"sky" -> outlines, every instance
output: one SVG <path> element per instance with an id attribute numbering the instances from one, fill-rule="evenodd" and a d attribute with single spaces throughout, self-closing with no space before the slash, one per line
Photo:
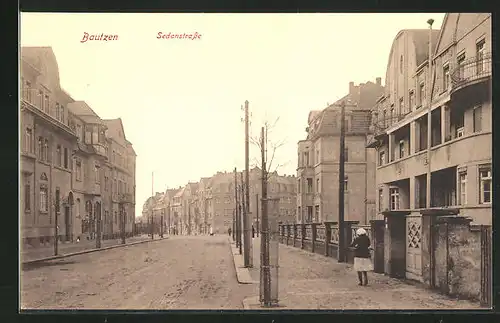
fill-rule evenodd
<path id="1" fill-rule="evenodd" d="M 58 63 L 61 87 L 76 100 L 84 100 L 102 119 L 121 118 L 124 124 L 125 134 L 137 153 L 136 176 L 136 216 L 140 216 L 144 202 L 152 193 L 198 181 L 219 171 L 231 171 L 235 168 L 244 169 L 244 130 L 242 105 L 249 100 L 251 137 L 257 138 L 264 122 L 276 123 L 268 137 L 270 143 L 285 142 L 276 152 L 275 163 L 280 174 L 295 174 L 297 162 L 297 141 L 305 139 L 308 114 L 312 110 L 320 110 L 347 94 L 350 82 L 363 83 L 381 77 L 383 85 L 391 45 L 397 33 L 403 29 L 426 29 L 429 17 L 435 19 L 434 28 L 439 29 L 444 17 L 443 13 L 391 14 L 155 14 L 102 13 L 92 14 L 70 13 L 22 13 L 20 19 L 20 46 L 52 46 Z M 82 41 L 85 32 L 91 35 L 117 35 L 117 41 Z M 199 34 L 195 39 L 157 39 L 159 31 L 163 34 Z M 258 148 L 252 144 L 250 148 L 250 166 L 255 165 L 260 158 Z"/>

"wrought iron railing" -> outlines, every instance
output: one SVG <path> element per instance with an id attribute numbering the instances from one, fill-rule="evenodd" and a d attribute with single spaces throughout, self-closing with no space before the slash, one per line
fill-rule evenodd
<path id="1" fill-rule="evenodd" d="M 375 135 L 378 135 L 382 133 L 389 127 L 393 124 L 394 124 L 402 120 L 407 116 L 409 112 L 407 113 L 395 113 L 391 115 L 386 115 L 385 117 L 379 112 L 378 114 L 373 116 L 372 125 L 373 130 Z"/>
<path id="2" fill-rule="evenodd" d="M 487 52 L 479 56 L 469 58 L 457 65 L 450 75 L 450 78 L 452 82 L 452 89 L 463 86 L 467 84 L 483 78 L 490 77 L 492 74 L 492 57 L 491 52 Z"/>
<path id="3" fill-rule="evenodd" d="M 317 228 L 316 239 L 319 241 L 323 241 L 324 243 L 326 236 L 326 228 L 324 224 L 319 224 L 318 226 L 317 224 Z"/>

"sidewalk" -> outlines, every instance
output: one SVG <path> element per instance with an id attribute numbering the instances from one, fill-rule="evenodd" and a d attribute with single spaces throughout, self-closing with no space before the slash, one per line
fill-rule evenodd
<path id="1" fill-rule="evenodd" d="M 480 304 L 467 301 L 452 299 L 419 286 L 372 272 L 368 273 L 369 286 L 358 286 L 357 272 L 354 272 L 351 265 L 339 263 L 335 259 L 288 246 L 279 244 L 279 305 L 278 309 L 333 309 L 337 310 L 360 309 L 480 309 Z M 260 250 L 260 238 L 256 237 L 253 241 L 253 268 L 249 269 L 252 280 L 259 282 Z M 244 309 L 264 309 L 260 307 L 258 295 L 243 300 Z"/>
<path id="2" fill-rule="evenodd" d="M 46 258 L 54 256 L 54 246 L 50 245 L 37 248 L 32 248 L 21 250 L 20 257 L 21 263 L 34 260 Z M 68 254 L 89 250 L 96 249 L 96 240 L 85 240 L 78 243 L 59 243 L 58 250 L 58 255 L 61 256 Z M 121 239 L 112 239 L 108 240 L 101 240 L 101 248 L 112 247 L 110 246 L 121 245 Z M 128 244 L 142 241 L 151 240 L 151 237 L 147 235 L 139 235 L 141 236 L 136 236 L 126 239 L 126 244 Z M 155 236 L 155 240 L 159 240 L 159 236 Z"/>

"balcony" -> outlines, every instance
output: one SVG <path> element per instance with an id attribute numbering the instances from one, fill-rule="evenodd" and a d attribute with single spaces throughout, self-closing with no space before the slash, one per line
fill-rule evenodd
<path id="1" fill-rule="evenodd" d="M 483 160 L 491 160 L 492 156 L 492 136 L 491 132 L 478 132 L 462 137 L 457 138 L 432 148 L 431 149 L 431 170 L 436 171 L 445 168 L 465 164 L 472 160 L 476 161 Z"/>
<path id="2" fill-rule="evenodd" d="M 38 89 L 24 88 L 21 91 L 21 110 L 25 109 L 31 112 L 41 120 L 50 126 L 57 130 L 76 138 L 74 130 L 69 127 L 68 122 L 67 113 L 60 108 L 58 110 L 55 102 L 49 98 L 45 99 L 42 95 L 41 96 Z"/>
<path id="3" fill-rule="evenodd" d="M 452 83 L 452 93 L 458 90 L 467 86 L 489 80 L 492 75 L 492 57 L 491 52 L 488 52 L 479 57 L 472 57 L 460 63 L 452 72 L 450 76 Z"/>

